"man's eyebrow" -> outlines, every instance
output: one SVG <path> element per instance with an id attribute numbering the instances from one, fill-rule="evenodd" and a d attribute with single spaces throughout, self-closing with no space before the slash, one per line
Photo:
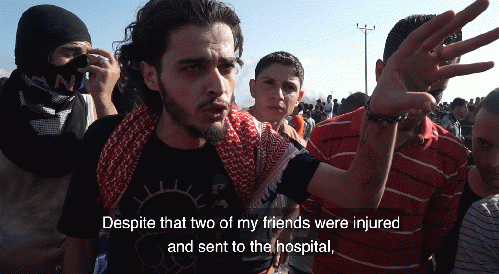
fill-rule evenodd
<path id="1" fill-rule="evenodd" d="M 194 58 L 188 57 L 190 58 L 185 58 L 180 60 L 175 63 L 180 64 L 208 64 L 212 62 L 213 60 L 213 58 L 201 57 L 192 57 Z M 228 58 L 222 57 L 220 59 L 222 63 L 236 63 L 237 61 L 238 60 L 234 57 L 235 58 L 230 57 Z"/>
<path id="2" fill-rule="evenodd" d="M 260 79 L 265 80 L 269 80 L 274 81 L 275 79 L 269 76 L 261 76 L 261 79 L 259 76 Z"/>
<path id="3" fill-rule="evenodd" d="M 201 57 L 198 58 L 194 57 L 195 58 L 188 57 L 190 58 L 185 58 L 180 60 L 175 63 L 180 64 L 188 64 L 197 63 L 206 64 L 211 62 L 212 60 L 211 58 Z"/>
<path id="4" fill-rule="evenodd" d="M 222 62 L 227 63 L 237 63 L 237 58 L 233 57 L 223 57 L 221 58 L 220 58 Z"/>

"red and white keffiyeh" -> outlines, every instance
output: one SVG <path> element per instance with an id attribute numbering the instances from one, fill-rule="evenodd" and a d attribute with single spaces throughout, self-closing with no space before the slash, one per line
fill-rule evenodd
<path id="1" fill-rule="evenodd" d="M 217 151 L 223 163 L 226 170 L 231 178 L 237 194 L 244 207 L 261 205 L 275 189 L 289 160 L 300 152 L 284 138 L 274 131 L 268 123 L 260 123 L 246 111 L 239 110 L 236 106 L 232 106 L 231 114 L 226 117 L 227 132 L 225 138 L 215 145 Z M 154 111 L 144 104 L 129 113 L 111 135 L 102 150 L 97 169 L 97 180 L 99 187 L 100 201 L 108 212 L 115 212 L 118 208 L 119 201 L 126 190 L 130 182 L 140 157 L 142 149 L 153 132 L 161 114 Z"/>

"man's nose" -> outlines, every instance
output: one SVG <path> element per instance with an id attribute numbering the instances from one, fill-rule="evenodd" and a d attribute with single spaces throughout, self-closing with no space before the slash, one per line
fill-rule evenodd
<path id="1" fill-rule="evenodd" d="M 278 86 L 273 89 L 272 89 L 271 93 L 272 97 L 278 100 L 282 100 L 284 99 L 283 90 L 282 92 L 282 87 Z"/>
<path id="2" fill-rule="evenodd" d="M 219 97 L 226 92 L 227 89 L 227 85 L 226 80 L 223 76 L 219 71 L 218 69 L 214 69 L 209 73 L 208 78 L 208 86 L 207 88 L 208 96 L 217 97 Z"/>

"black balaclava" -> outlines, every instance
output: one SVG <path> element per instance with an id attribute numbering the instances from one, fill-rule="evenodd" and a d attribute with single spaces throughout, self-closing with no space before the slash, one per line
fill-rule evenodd
<path id="1" fill-rule="evenodd" d="M 55 178 L 67 175 L 74 169 L 77 153 L 87 126 L 87 116 L 90 110 L 80 92 L 72 92 L 71 96 L 51 95 L 54 89 L 46 89 L 37 84 L 33 86 L 34 78 L 47 77 L 61 70 L 74 71 L 86 61 L 86 55 L 74 59 L 67 64 L 56 68 L 49 61 L 49 56 L 56 48 L 69 42 L 84 41 L 91 42 L 89 33 L 83 22 L 72 13 L 62 8 L 50 5 L 40 5 L 31 8 L 24 12 L 19 22 L 17 34 L 15 53 L 17 69 L 13 72 L 0 91 L 0 127 L 4 129 L 0 135 L 0 149 L 4 156 L 20 168 L 40 176 Z M 60 110 L 72 109 L 65 121 L 59 135 L 38 134 L 29 122 L 33 120 L 54 118 L 50 115 L 29 109 L 28 104 L 22 104 L 21 94 L 26 102 L 30 101 L 49 109 Z M 66 99 L 59 101 L 63 97 L 72 97 L 72 100 Z M 66 73 L 60 76 L 68 78 Z"/>
<path id="2" fill-rule="evenodd" d="M 30 78 L 35 76 L 40 77 L 44 77 L 49 84 L 51 89 L 53 89 L 57 74 L 62 74 L 58 71 L 66 71 L 66 75 L 62 75 L 68 83 L 71 82 L 71 74 L 77 74 L 76 68 L 81 67 L 85 67 L 86 63 L 82 64 L 81 62 L 76 66 L 70 62 L 66 68 L 53 66 L 49 61 L 50 54 L 58 47 L 70 42 L 81 41 L 85 41 L 91 43 L 91 37 L 85 24 L 74 14 L 62 8 L 51 5 L 39 5 L 30 8 L 24 12 L 18 24 L 15 49 L 15 62 L 19 70 L 24 73 Z M 78 80 L 82 81 L 83 75 L 77 75 Z M 76 89 L 80 88 L 83 83 L 78 83 Z M 70 72 L 67 68 L 73 68 Z"/>

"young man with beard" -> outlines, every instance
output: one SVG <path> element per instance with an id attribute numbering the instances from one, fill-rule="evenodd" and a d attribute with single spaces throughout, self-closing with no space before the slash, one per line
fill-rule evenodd
<path id="1" fill-rule="evenodd" d="M 331 240 L 334 244 L 334 254 L 322 253 L 316 254 L 313 266 L 314 273 L 415 273 L 426 273 L 432 266 L 430 257 L 453 225 L 466 172 L 466 151 L 459 139 L 432 122 L 426 116 L 427 112 L 411 109 L 406 120 L 399 122 L 394 155 L 384 195 L 377 210 L 369 213 L 345 211 L 342 205 L 313 197 L 300 210 L 306 217 L 326 219 L 336 218 L 353 220 L 399 220 L 400 228 L 390 228 L 375 226 L 367 230 L 363 228 L 335 229 L 317 229 L 321 242 Z M 364 135 L 359 131 L 365 108 L 326 121 L 316 126 L 310 137 L 307 148 L 313 156 L 336 167 L 344 169 L 351 168 L 352 161 L 358 154 L 357 148 Z M 404 46 L 413 33 L 418 33 L 433 21 L 434 15 L 413 15 L 398 22 L 389 33 L 385 44 L 384 59 L 376 62 L 376 80 L 382 79 L 397 50 Z M 459 54 L 454 55 L 450 58 L 442 58 L 442 51 L 461 45 L 461 31 L 457 31 L 440 41 L 439 45 L 432 48 L 427 48 L 428 52 L 435 55 L 437 63 L 435 68 L 442 71 L 458 66 Z M 432 83 L 424 92 L 439 102 L 447 85 L 448 76 Z M 456 16 L 461 17 L 473 16 L 473 12 L 480 5 L 487 5 L 487 1 L 477 2 Z M 422 91 L 410 87 L 416 83 L 403 79 L 410 91 Z M 412 72 L 417 73 L 421 69 L 414 67 Z"/>
<path id="2" fill-rule="evenodd" d="M 452 273 L 456 274 L 467 273 L 499 273 L 499 194 L 497 194 L 483 199 L 473 204 L 468 211 L 465 216 L 461 227 L 459 239 L 459 245 L 456 257 L 455 267 Z"/>
<path id="3" fill-rule="evenodd" d="M 459 231 L 465 226 L 464 216 L 474 202 L 479 200 L 499 193 L 499 135 L 497 128 L 499 125 L 499 88 L 488 94 L 480 103 L 475 110 L 474 120 L 474 124 L 472 132 L 472 141 L 474 166 L 469 166 L 464 188 L 461 197 L 456 221 L 453 228 L 445 238 L 442 244 L 435 253 L 436 265 L 436 273 L 441 274 L 450 273 L 454 267 L 454 263 L 458 246 Z M 466 268 L 466 262 L 458 258 L 456 260 L 460 267 Z M 479 204 L 476 204 L 473 213 L 477 213 L 479 209 Z M 467 256 L 464 251 L 459 255 Z M 468 244 L 474 244 L 467 238 Z M 470 228 L 469 221 L 467 227 Z"/>
<path id="4" fill-rule="evenodd" d="M 429 51 L 473 18 L 457 16 L 452 12 L 444 13 L 409 38 L 387 65 L 370 102 L 371 115 L 366 115 L 357 157 L 349 170 L 340 170 L 319 162 L 296 148 L 274 131 L 268 123 L 260 123 L 249 114 L 232 105 L 233 92 L 236 84 L 236 66 L 242 53 L 242 38 L 238 17 L 229 6 L 212 0 L 172 1 L 149 1 L 139 12 L 137 20 L 129 26 L 125 43 L 119 48 L 119 56 L 125 72 L 143 92 L 147 103 L 124 117 L 109 117 L 94 124 L 86 134 L 81 155 L 70 186 L 59 226 L 60 231 L 69 236 L 63 271 L 67 273 L 88 273 L 92 271 L 96 238 L 106 215 L 123 220 L 155 219 L 158 226 L 152 228 L 122 229 L 108 223 L 104 227 L 114 227 L 110 233 L 108 273 L 162 273 L 180 271 L 195 273 L 258 273 L 266 270 L 265 266 L 242 264 L 242 254 L 229 246 L 226 252 L 200 252 L 199 243 L 237 244 L 241 240 L 237 226 L 230 228 L 201 229 L 188 223 L 184 228 L 159 227 L 160 217 L 170 220 L 220 220 L 239 219 L 245 210 L 261 210 L 263 205 L 279 192 L 300 203 L 313 193 L 346 207 L 374 208 L 381 197 L 392 155 L 398 120 L 403 120 L 404 110 L 411 106 L 429 112 L 436 108 L 435 100 L 426 93 L 409 93 L 401 78 L 417 84 L 410 89 L 425 90 L 440 79 L 491 69 L 493 63 L 481 63 L 470 66 L 458 66 L 443 70 L 435 69 L 442 60 L 453 59 L 456 55 L 473 50 L 498 38 L 499 32 L 491 32 L 474 39 L 472 43 L 441 50 L 439 57 Z M 476 17 L 487 5 L 481 1 L 472 7 L 468 14 Z M 186 249 L 168 250 L 177 246 L 187 248 L 189 243 L 193 244 L 195 253 Z"/>
<path id="5" fill-rule="evenodd" d="M 456 274 L 467 273 L 499 273 L 499 194 L 497 194 L 483 199 L 473 204 L 465 215 L 459 238 L 459 246 L 456 257 L 455 267 L 452 273 Z"/>
<path id="6" fill-rule="evenodd" d="M 120 75 L 120 71 L 117 60 L 108 52 L 98 49 L 92 49 L 90 36 L 84 23 L 74 14 L 57 6 L 47 5 L 40 5 L 29 8 L 21 17 L 18 26 L 15 49 L 15 60 L 17 67 L 2 87 L 0 94 L 0 123 L 3 129 L 0 139 L 0 273 L 54 273 L 59 269 L 64 255 L 63 238 L 56 228 L 81 140 L 87 128 L 97 117 L 117 113 L 111 101 L 111 92 Z M 86 83 L 85 72 L 90 72 L 90 82 Z"/>

